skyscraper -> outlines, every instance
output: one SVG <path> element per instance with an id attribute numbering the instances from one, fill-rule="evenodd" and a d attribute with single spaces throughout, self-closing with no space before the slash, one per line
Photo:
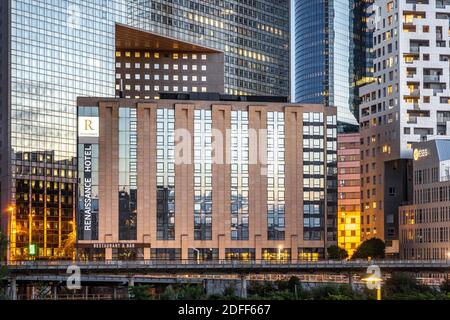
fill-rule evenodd
<path id="1" fill-rule="evenodd" d="M 448 25 L 450 1 L 395 0 L 376 0 L 374 6 L 373 23 L 374 73 L 376 81 L 363 87 L 361 91 L 362 104 L 360 110 L 361 148 L 363 185 L 362 190 L 363 214 L 362 226 L 364 230 L 362 236 L 366 238 L 376 236 L 386 240 L 394 252 L 398 253 L 398 207 L 408 201 L 412 201 L 412 173 L 413 143 L 432 139 L 436 135 L 450 135 L 448 124 L 449 116 L 449 61 L 450 57 Z"/>
<path id="2" fill-rule="evenodd" d="M 304 103 L 320 103 L 337 108 L 338 115 L 341 131 L 346 130 L 349 125 L 353 126 L 357 125 L 358 89 L 366 77 L 370 77 L 371 60 L 370 51 L 366 51 L 366 44 L 370 42 L 371 38 L 366 31 L 366 16 L 372 0 L 293 0 L 291 7 L 292 31 L 291 36 L 292 72 L 291 76 L 292 98 L 295 102 Z"/>
<path id="3" fill-rule="evenodd" d="M 76 96 L 115 96 L 116 28 L 118 24 L 215 49 L 224 53 L 225 92 L 232 94 L 288 95 L 288 16 L 288 1 L 254 1 L 157 1 L 116 0 L 50 1 L 9 0 L 0 2 L 1 36 L 1 124 L 1 205 L 2 227 L 16 242 L 13 254 L 16 259 L 29 259 L 30 248 L 37 248 L 37 257 L 67 256 L 62 249 L 72 243 L 74 227 L 74 185 L 76 181 Z"/>

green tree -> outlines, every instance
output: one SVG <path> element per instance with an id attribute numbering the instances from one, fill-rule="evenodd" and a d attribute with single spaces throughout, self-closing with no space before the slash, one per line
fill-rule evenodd
<path id="1" fill-rule="evenodd" d="M 376 238 L 372 238 L 368 240 L 367 240 L 360 244 L 356 250 L 352 257 L 352 259 L 366 259 L 370 258 L 379 259 L 383 259 L 385 256 L 385 243 L 380 239 Z"/>
<path id="2" fill-rule="evenodd" d="M 440 294 L 436 291 L 429 287 L 418 283 L 415 277 L 409 274 L 402 272 L 394 272 L 389 279 L 387 279 L 383 287 L 384 294 L 387 299 L 402 300 L 423 300 L 440 299 Z"/>
<path id="3" fill-rule="evenodd" d="M 167 286 L 162 294 L 160 299 L 163 300 L 176 300 L 177 298 L 177 293 L 174 289 L 172 285 L 168 285 L 170 286 Z"/>
<path id="4" fill-rule="evenodd" d="M 450 292 L 450 279 L 448 278 L 447 278 L 441 283 L 440 288 L 441 292 L 447 294 L 449 294 Z"/>
<path id="5" fill-rule="evenodd" d="M 154 286 L 146 285 L 140 285 L 138 286 L 133 286 L 129 287 L 129 291 L 132 299 L 135 300 L 150 300 L 154 299 L 154 295 L 152 294 L 151 290 Z"/>
<path id="6" fill-rule="evenodd" d="M 201 300 L 205 299 L 205 296 L 204 291 L 202 286 L 198 285 L 184 285 L 178 289 L 177 292 L 177 300 Z"/>
<path id="7" fill-rule="evenodd" d="M 328 258 L 332 260 L 343 260 L 347 258 L 348 258 L 348 252 L 344 249 L 336 245 L 332 245 L 327 248 Z"/>

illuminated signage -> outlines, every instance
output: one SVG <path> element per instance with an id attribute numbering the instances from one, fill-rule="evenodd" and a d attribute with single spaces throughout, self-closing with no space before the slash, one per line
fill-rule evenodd
<path id="1" fill-rule="evenodd" d="M 83 165 L 84 180 L 82 181 L 83 185 L 83 195 L 84 201 L 83 216 L 83 220 L 84 240 L 91 240 L 92 234 L 92 164 L 92 144 L 84 144 Z"/>
<path id="2" fill-rule="evenodd" d="M 99 118 L 97 117 L 79 117 L 78 120 L 78 136 L 81 137 L 99 137 Z"/>
<path id="3" fill-rule="evenodd" d="M 415 149 L 413 153 L 414 160 L 416 161 L 420 159 L 421 158 L 427 157 L 429 154 L 429 150 L 427 149 Z"/>

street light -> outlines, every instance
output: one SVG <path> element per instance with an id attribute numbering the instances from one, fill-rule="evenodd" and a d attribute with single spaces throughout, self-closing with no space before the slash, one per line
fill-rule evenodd
<path id="1" fill-rule="evenodd" d="M 361 280 L 367 282 L 369 290 L 370 289 L 376 289 L 377 291 L 377 300 L 381 300 L 381 286 L 382 278 L 373 273 L 374 274 L 372 274 L 366 278 L 364 278 Z"/>

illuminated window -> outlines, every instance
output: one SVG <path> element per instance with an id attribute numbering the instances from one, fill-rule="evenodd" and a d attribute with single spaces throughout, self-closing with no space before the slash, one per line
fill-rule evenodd
<path id="1" fill-rule="evenodd" d="M 140 58 L 141 56 L 140 52 L 135 52 L 135 58 Z"/>
<path id="2" fill-rule="evenodd" d="M 178 53 L 174 53 L 173 55 L 173 59 L 177 60 L 179 57 Z"/>
<path id="3" fill-rule="evenodd" d="M 116 57 L 121 57 L 122 53 L 120 51 L 116 51 Z"/>
<path id="4" fill-rule="evenodd" d="M 154 57 L 155 59 L 159 59 L 160 56 L 159 53 L 154 53 Z"/>

